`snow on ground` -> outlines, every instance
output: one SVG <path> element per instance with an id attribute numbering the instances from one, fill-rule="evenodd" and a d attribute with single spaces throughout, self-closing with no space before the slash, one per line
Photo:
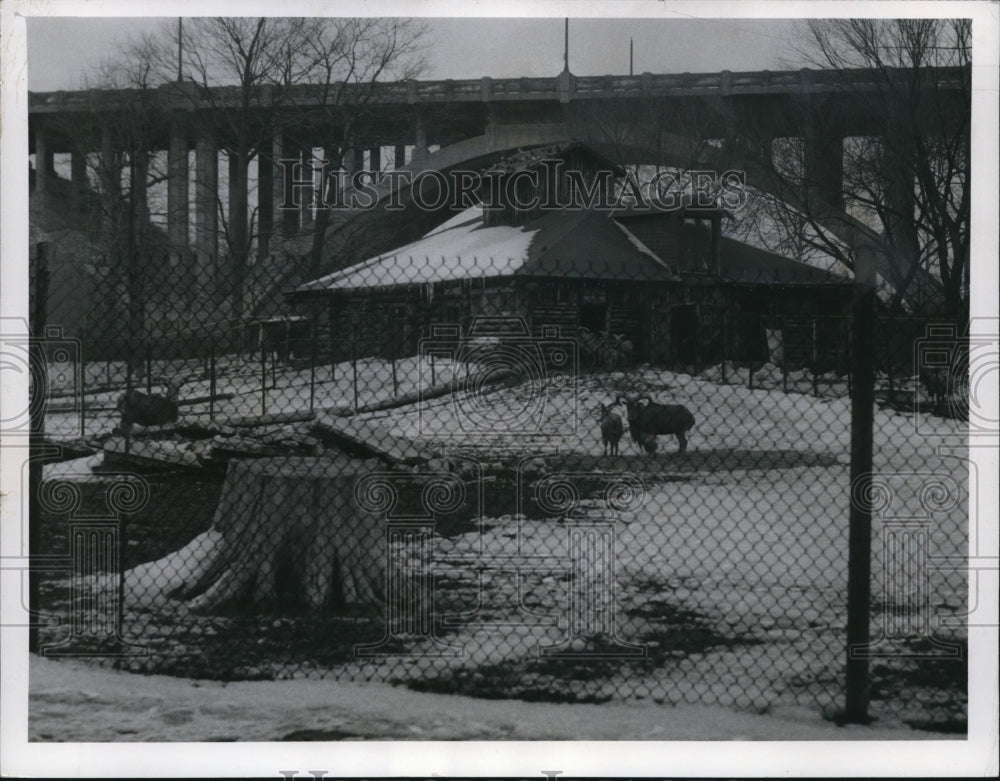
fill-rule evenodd
<path id="1" fill-rule="evenodd" d="M 806 708 L 788 708 L 761 715 L 735 712 L 724 708 L 686 705 L 665 706 L 647 702 L 593 705 L 537 703 L 421 693 L 384 684 L 304 680 L 272 682 L 235 682 L 191 681 L 163 676 L 144 676 L 103 669 L 72 661 L 30 658 L 30 741 L 138 741 L 423 740 L 914 740 L 947 737 L 894 725 L 838 727 Z"/>
<path id="2" fill-rule="evenodd" d="M 263 372 L 259 360 L 227 355 L 218 361 L 216 395 L 229 398 L 217 398 L 211 409 L 207 401 L 180 407 L 179 426 L 198 418 L 207 421 L 210 411 L 216 421 L 278 413 L 304 413 L 332 408 L 348 409 L 387 402 L 394 397 L 448 384 L 464 376 L 470 369 L 467 365 L 443 358 L 402 357 L 395 362 L 395 385 L 392 361 L 375 358 L 359 358 L 355 365 L 349 361 L 330 366 L 318 364 L 315 369 L 280 366 L 273 371 L 269 363 Z M 120 367 L 110 383 L 84 396 L 82 408 L 77 394 L 51 400 L 46 416 L 46 436 L 54 440 L 69 440 L 81 436 L 81 424 L 85 436 L 109 434 L 121 420 L 115 406 L 125 388 L 124 369 Z M 178 374 L 184 383 L 179 394 L 180 400 L 208 397 L 212 383 L 197 361 Z M 145 393 L 145 380 L 135 380 L 135 387 Z M 153 393 L 162 392 L 160 386 L 153 384 Z M 103 376 L 98 365 L 94 377 Z M 154 375 L 165 373 L 154 367 Z M 96 383 L 87 387 L 97 389 Z"/>
<path id="3" fill-rule="evenodd" d="M 372 737 L 530 737 L 521 730 L 538 730 L 539 737 L 788 737 L 813 729 L 844 735 L 817 719 L 814 696 L 837 692 L 842 660 L 849 496 L 850 401 L 828 383 L 826 397 L 782 391 L 780 372 L 762 370 L 755 384 L 721 385 L 707 378 L 648 368 L 626 373 L 542 377 L 510 387 L 493 386 L 363 415 L 397 434 L 444 447 L 449 457 L 500 460 L 519 454 L 598 459 L 588 469 L 631 472 L 645 479 L 644 502 L 623 514 L 617 526 L 618 576 L 622 584 L 619 630 L 626 641 L 644 638 L 665 609 L 694 610 L 718 631 L 746 646 L 717 645 L 682 661 L 624 673 L 604 683 L 677 693 L 682 682 L 712 701 L 746 707 L 781 710 L 765 718 L 682 704 L 613 701 L 600 706 L 512 704 L 424 694 L 382 686 L 312 681 L 301 688 L 326 690 L 351 702 L 319 728 Z M 966 556 L 967 465 L 963 459 L 964 423 L 879 409 L 875 414 L 875 476 L 894 486 L 898 515 L 919 511 L 928 476 L 952 481 L 958 494 L 931 518 L 928 550 L 931 556 Z M 297 696 L 299 683 L 181 684 L 171 679 L 179 704 L 144 677 L 115 678 L 124 692 L 133 686 L 158 738 L 194 728 L 217 738 L 316 728 L 285 697 Z M 647 392 L 657 401 L 687 405 L 696 419 L 685 458 L 676 457 L 673 437 L 662 437 L 656 457 L 636 453 L 626 436 L 620 457 L 603 458 L 596 409 L 626 391 Z M 512 555 L 514 543 L 533 553 L 560 556 L 567 537 L 544 519 L 492 518 L 480 531 L 437 542 L 439 554 L 450 555 L 469 545 L 482 545 L 489 555 Z M 74 675 L 122 675 L 75 666 L 58 669 L 42 661 L 36 730 L 62 740 L 77 729 L 98 730 L 90 724 L 76 725 L 60 708 L 106 708 L 113 724 L 122 701 L 101 705 L 102 695 L 70 696 L 63 706 L 55 694 L 60 680 L 74 692 Z M 508 657 L 516 645 L 522 655 L 536 646 L 468 628 L 448 637 L 469 644 L 471 659 L 518 665 L 534 663 Z M 314 405 L 353 404 L 354 375 L 349 364 L 318 371 Z M 218 390 L 238 393 L 227 413 L 259 415 L 259 376 L 248 366 L 244 374 L 232 373 Z M 393 397 L 389 363 L 367 361 L 359 375 L 359 405 Z M 308 409 L 309 370 L 279 374 L 286 385 L 269 392 L 275 410 Z M 932 584 L 931 605 L 936 615 L 962 613 L 967 591 L 960 571 Z M 280 726 L 258 724 L 242 731 L 231 726 L 252 711 L 257 692 L 281 712 Z M 408 359 L 397 366 L 401 394 L 430 384 L 430 366 Z M 873 598 L 883 597 L 881 531 L 877 518 L 873 538 Z M 561 599 L 562 582 L 532 583 L 533 596 L 542 602 Z M 463 365 L 441 362 L 434 369 L 438 384 L 465 373 Z M 504 604 L 506 589 L 519 587 L 499 578 L 482 593 Z M 428 722 L 406 716 L 410 708 L 439 714 L 421 734 L 411 728 Z M 148 735 L 135 719 L 121 718 L 124 739 Z M 226 706 L 199 705 L 197 690 L 210 691 Z M 357 700 L 371 708 L 384 699 L 385 711 L 357 715 Z M 203 725 L 224 711 L 224 735 Z M 519 717 L 494 722 L 488 715 L 506 708 Z M 937 453 L 942 441 L 959 446 L 953 457 Z M 571 720 L 578 714 L 599 714 L 585 727 Z M 203 378 L 186 391 L 193 396 L 208 391 Z M 356 733 L 342 726 L 362 718 Z M 456 666 L 442 665 L 439 671 L 453 676 Z M 521 709 L 538 717 L 520 719 Z M 423 679 L 420 671 L 401 677 Z M 652 735 L 650 723 L 665 730 Z"/>

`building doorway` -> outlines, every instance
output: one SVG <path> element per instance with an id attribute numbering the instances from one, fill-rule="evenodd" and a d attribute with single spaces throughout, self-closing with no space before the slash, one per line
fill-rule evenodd
<path id="1" fill-rule="evenodd" d="M 695 365 L 698 360 L 698 310 L 696 304 L 684 304 L 671 307 L 671 327 L 670 334 L 672 349 L 672 361 L 674 365 Z"/>

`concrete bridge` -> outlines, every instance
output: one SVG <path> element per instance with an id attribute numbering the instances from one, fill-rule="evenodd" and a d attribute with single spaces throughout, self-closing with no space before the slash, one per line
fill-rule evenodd
<path id="1" fill-rule="evenodd" d="M 284 196 L 275 159 L 307 159 L 343 132 L 347 114 L 351 113 L 353 147 L 344 159 L 346 169 L 380 171 L 389 157 L 396 168 L 418 164 L 432 147 L 447 148 L 449 159 L 469 141 L 477 149 L 466 158 L 480 158 L 484 152 L 571 137 L 617 149 L 624 162 L 677 163 L 676 143 L 664 145 L 657 138 L 634 144 L 637 124 L 644 119 L 663 131 L 688 132 L 695 127 L 700 138 L 729 140 L 732 148 L 768 147 L 774 138 L 803 138 L 806 159 L 819 173 L 819 192 L 836 207 L 841 187 L 844 138 L 878 134 L 881 125 L 870 109 L 882 82 L 869 69 L 842 73 L 807 70 L 580 77 L 566 71 L 552 78 L 477 79 L 346 85 L 333 103 L 330 88 L 319 85 L 259 88 L 247 99 L 234 87 L 203 88 L 192 82 L 169 83 L 152 90 L 97 90 L 29 94 L 30 152 L 36 154 L 35 192 L 45 195 L 53 174 L 53 153 L 70 153 L 74 192 L 89 188 L 88 160 L 96 156 L 106 172 L 121 155 L 119 129 L 139 107 L 151 118 L 144 131 L 148 150 L 167 150 L 168 236 L 173 248 L 191 247 L 190 154 L 194 150 L 194 248 L 201 254 L 216 254 L 219 238 L 219 151 L 230 151 L 237 142 L 226 112 L 241 111 L 256 141 L 258 232 L 265 242 L 273 233 L 293 234 L 311 220 L 310 210 L 278 210 Z M 933 109 L 923 118 L 929 133 L 938 132 L 955 117 L 969 116 L 968 69 L 926 69 L 926 83 L 934 89 Z M 121 188 L 113 176 L 103 176 L 101 192 L 114 197 Z M 821 117 L 823 121 L 803 123 L 805 116 Z M 363 112 L 343 109 L 363 105 Z M 231 189 L 240 177 L 230 176 Z M 240 200 L 231 192 L 229 203 Z"/>

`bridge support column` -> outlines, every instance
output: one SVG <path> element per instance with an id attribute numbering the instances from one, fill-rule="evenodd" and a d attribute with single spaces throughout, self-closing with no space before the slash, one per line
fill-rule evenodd
<path id="1" fill-rule="evenodd" d="M 50 178 L 54 170 L 53 163 L 53 153 L 48 144 L 48 139 L 44 127 L 40 122 L 35 132 L 35 192 L 40 196 L 45 196 L 50 188 Z"/>
<path id="2" fill-rule="evenodd" d="M 275 175 L 276 171 L 273 139 L 263 143 L 258 154 L 258 237 L 257 244 L 259 257 L 265 257 L 270 254 L 271 240 L 274 233 L 275 197 Z"/>
<path id="3" fill-rule="evenodd" d="M 353 175 L 364 170 L 364 150 L 360 148 L 351 148 L 343 151 L 341 157 L 343 170 L 346 175 L 343 178 L 341 201 L 350 206 L 353 189 Z"/>
<path id="4" fill-rule="evenodd" d="M 299 229 L 299 210 L 293 207 L 283 208 L 285 197 L 286 166 L 291 170 L 292 178 L 297 178 L 300 174 L 298 166 L 292 164 L 292 159 L 297 160 L 297 155 L 291 151 L 291 147 L 286 147 L 284 133 L 280 130 L 275 130 L 272 139 L 272 157 L 276 164 L 273 170 L 277 180 L 274 184 L 273 192 L 275 213 L 278 216 L 282 237 L 290 237 Z M 285 165 L 278 165 L 277 161 L 286 161 Z"/>
<path id="5" fill-rule="evenodd" d="M 427 126 L 426 119 L 418 112 L 415 117 L 414 132 L 414 148 L 412 158 L 415 160 L 423 159 L 428 153 Z"/>
<path id="6" fill-rule="evenodd" d="M 239 239 L 237 233 L 241 224 L 241 210 L 245 205 L 241 197 L 242 183 L 241 181 L 245 175 L 240 162 L 239 155 L 230 150 L 227 152 L 228 170 L 228 218 L 230 243 L 233 247 L 234 251 L 239 252 Z"/>
<path id="7" fill-rule="evenodd" d="M 302 179 L 313 179 L 313 189 L 301 188 L 300 227 L 307 227 L 313 224 L 313 206 L 315 198 L 315 183 L 316 175 L 313 169 L 313 147 L 307 143 L 303 143 L 300 148 L 301 172 Z"/>
<path id="8" fill-rule="evenodd" d="M 102 203 L 102 229 L 106 235 L 116 235 L 119 217 L 121 188 L 120 179 L 120 156 L 115 147 L 111 126 L 105 125 L 102 129 L 101 147 L 99 168 Z"/>
<path id="9" fill-rule="evenodd" d="M 352 148 L 345 151 L 343 158 L 343 165 L 349 176 L 364 169 L 364 150 L 361 148 Z"/>
<path id="10" fill-rule="evenodd" d="M 888 137 L 883 139 L 882 170 L 886 172 L 885 189 L 885 210 L 887 215 L 884 228 L 886 233 L 892 237 L 893 252 L 897 255 L 898 266 L 904 275 L 910 270 L 919 257 L 919 243 L 914 223 L 915 203 L 915 174 L 909 145 L 905 139 Z"/>
<path id="11" fill-rule="evenodd" d="M 140 245 L 142 245 L 148 232 L 149 219 L 148 196 L 147 182 L 148 184 L 148 177 L 149 158 L 147 150 L 138 150 L 136 154 L 135 189 L 133 196 L 135 200 L 135 212 L 137 223 L 137 233 L 139 237 Z"/>
<path id="12" fill-rule="evenodd" d="M 188 141 L 186 129 L 179 118 L 174 118 L 171 124 L 168 151 L 168 240 L 172 258 L 179 258 L 187 249 L 189 242 L 189 201 L 188 196 L 189 176 Z"/>
<path id="13" fill-rule="evenodd" d="M 71 176 L 72 188 L 71 192 L 72 206 L 76 211 L 83 207 L 86 194 L 89 188 L 89 183 L 87 173 L 87 156 L 85 151 L 79 150 L 74 150 L 71 154 Z"/>
<path id="14" fill-rule="evenodd" d="M 209 129 L 204 129 L 198 137 L 196 148 L 196 172 L 195 207 L 196 249 L 201 259 L 200 268 L 208 268 L 218 253 L 218 149 L 214 133 Z"/>
<path id="15" fill-rule="evenodd" d="M 487 144 L 487 148 L 491 151 L 495 150 L 497 145 L 497 119 L 495 105 L 491 103 L 486 105 L 486 123 L 484 127 L 484 134 Z"/>
<path id="16" fill-rule="evenodd" d="M 762 164 L 769 168 L 773 166 L 774 160 L 773 152 L 774 138 L 767 136 L 756 139 L 755 150 Z"/>
<path id="17" fill-rule="evenodd" d="M 829 206 L 838 211 L 843 211 L 843 136 L 824 126 L 820 120 L 816 119 L 809 124 L 804 142 L 804 179 L 807 200 L 812 204 Z"/>
<path id="18" fill-rule="evenodd" d="M 372 175 L 372 182 L 377 183 L 380 178 L 382 165 L 381 156 L 381 146 L 371 146 L 369 150 L 369 169 Z"/>

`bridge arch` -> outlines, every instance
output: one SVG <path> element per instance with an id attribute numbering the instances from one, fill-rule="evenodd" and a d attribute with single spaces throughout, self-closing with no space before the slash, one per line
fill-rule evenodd
<path id="1" fill-rule="evenodd" d="M 456 142 L 412 161 L 401 169 L 411 176 L 399 179 L 403 189 L 394 192 L 392 181 L 376 185 L 377 202 L 369 209 L 342 209 L 333 217 L 325 245 L 322 273 L 327 273 L 418 239 L 453 215 L 455 211 L 443 208 L 435 212 L 405 207 L 413 202 L 409 186 L 421 173 L 432 172 L 446 177 L 460 170 L 481 171 L 513 152 L 574 140 L 572 132 L 564 123 L 528 125 L 501 125 L 488 128 L 485 134 Z M 654 164 L 684 168 L 692 168 L 691 140 L 681 135 L 664 133 L 652 144 L 633 138 L 614 142 L 580 139 L 604 156 L 624 164 Z M 695 165 L 712 170 L 743 169 L 755 190 L 788 201 L 788 189 L 750 153 L 740 154 L 740 149 L 731 146 L 724 148 L 708 147 L 700 151 Z M 832 204 L 821 210 L 818 224 L 846 246 L 854 255 L 877 252 L 882 243 L 881 235 Z M 389 209 L 393 202 L 403 205 L 404 209 Z M 433 177 L 427 176 L 424 181 L 433 183 Z"/>

